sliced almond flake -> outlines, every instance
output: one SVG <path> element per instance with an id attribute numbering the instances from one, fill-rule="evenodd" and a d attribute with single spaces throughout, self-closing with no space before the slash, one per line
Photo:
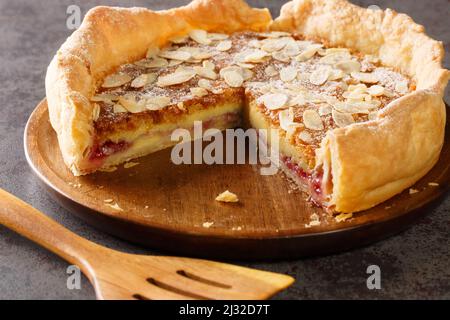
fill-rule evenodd
<path id="1" fill-rule="evenodd" d="M 338 69 L 332 69 L 330 72 L 329 77 L 328 75 L 328 80 L 333 81 L 341 79 L 345 76 L 345 74 L 342 70 Z"/>
<path id="2" fill-rule="evenodd" d="M 189 38 L 187 35 L 182 35 L 174 37 L 168 40 L 171 42 L 177 44 L 182 44 L 187 42 Z"/>
<path id="3" fill-rule="evenodd" d="M 195 30 L 191 30 L 189 33 L 190 38 L 200 44 L 207 45 L 211 44 L 212 40 L 208 38 L 208 34 L 205 30 L 197 29 L 193 29 Z"/>
<path id="4" fill-rule="evenodd" d="M 261 49 L 269 53 L 282 50 L 292 38 L 288 37 L 283 37 L 281 38 L 272 38 L 266 39 L 262 41 Z"/>
<path id="5" fill-rule="evenodd" d="M 105 93 L 100 93 L 102 94 L 97 94 L 90 99 L 91 102 L 100 102 L 111 103 L 118 100 L 119 98 L 119 96 L 113 94 Z"/>
<path id="6" fill-rule="evenodd" d="M 228 71 L 223 74 L 223 77 L 226 83 L 231 87 L 241 87 L 244 81 L 244 79 L 242 75 L 239 72 L 235 71 Z"/>
<path id="7" fill-rule="evenodd" d="M 253 77 L 253 73 L 251 70 L 237 66 L 227 66 L 229 67 L 222 68 L 220 71 L 220 76 L 224 78 L 224 74 L 230 71 L 239 73 L 242 77 L 244 81 L 251 79 Z"/>
<path id="8" fill-rule="evenodd" d="M 250 63 L 246 63 L 238 62 L 237 65 L 243 68 L 249 69 L 253 69 L 255 66 L 255 65 Z"/>
<path id="9" fill-rule="evenodd" d="M 419 190 L 412 188 L 411 189 L 410 187 L 409 192 L 410 195 L 414 194 L 419 193 Z"/>
<path id="10" fill-rule="evenodd" d="M 239 200 L 236 194 L 233 193 L 227 190 L 217 196 L 215 199 L 216 201 L 223 202 L 238 202 Z"/>
<path id="11" fill-rule="evenodd" d="M 145 100 L 145 105 L 146 109 L 153 111 L 159 110 L 164 108 L 165 107 L 170 104 L 171 100 L 170 97 L 164 96 L 146 96 L 144 102 Z"/>
<path id="12" fill-rule="evenodd" d="M 346 73 L 349 74 L 353 72 L 359 72 L 361 69 L 361 65 L 358 61 L 349 59 L 349 60 L 340 61 L 335 64 L 334 63 L 334 67 L 340 69 Z"/>
<path id="13" fill-rule="evenodd" d="M 107 76 L 104 80 L 104 81 L 102 85 L 103 88 L 112 88 L 121 86 L 125 84 L 126 84 L 132 80 L 132 78 L 130 75 L 123 73 L 117 73 Z"/>
<path id="14" fill-rule="evenodd" d="M 285 107 L 288 100 L 288 96 L 286 94 L 278 93 L 269 93 L 260 97 L 261 101 L 263 102 L 267 109 L 271 110 L 275 110 L 284 108 Z"/>
<path id="15" fill-rule="evenodd" d="M 211 58 L 213 55 L 213 53 L 209 51 L 203 50 L 198 48 L 194 48 L 198 50 L 193 50 L 190 52 L 192 56 L 192 58 L 187 62 L 197 63 L 201 61 L 202 60 Z"/>
<path id="16" fill-rule="evenodd" d="M 147 51 L 146 56 L 148 58 L 152 58 L 156 56 L 160 50 L 158 47 L 149 47 Z"/>
<path id="17" fill-rule="evenodd" d="M 308 109 L 303 112 L 303 122 L 306 128 L 313 130 L 323 130 L 324 128 L 322 120 L 319 114 L 314 110 Z"/>
<path id="18" fill-rule="evenodd" d="M 258 40 L 254 39 L 253 39 L 248 42 L 248 46 L 254 48 L 260 48 L 262 46 L 262 42 Z"/>
<path id="19" fill-rule="evenodd" d="M 371 121 L 376 120 L 378 116 L 378 112 L 376 111 L 372 112 L 371 111 L 368 115 L 368 120 Z"/>
<path id="20" fill-rule="evenodd" d="M 212 88 L 211 81 L 210 81 L 206 79 L 200 79 L 198 82 L 198 86 L 201 88 L 203 88 L 207 90 L 211 90 Z"/>
<path id="21" fill-rule="evenodd" d="M 218 41 L 228 39 L 229 37 L 229 35 L 228 34 L 220 33 L 208 33 L 207 36 L 210 39 L 214 41 Z"/>
<path id="22" fill-rule="evenodd" d="M 379 82 L 379 81 L 378 77 L 374 74 L 370 73 L 354 72 L 351 73 L 352 78 L 353 78 L 361 82 L 372 84 Z"/>
<path id="23" fill-rule="evenodd" d="M 199 76 L 213 80 L 217 79 L 218 76 L 217 75 L 215 71 L 206 67 L 194 66 L 194 69 L 195 71 Z"/>
<path id="24" fill-rule="evenodd" d="M 292 94 L 295 94 L 289 98 L 288 105 L 290 107 L 298 106 L 302 106 L 306 104 L 306 100 L 303 94 L 302 94 L 298 92 Z"/>
<path id="25" fill-rule="evenodd" d="M 198 97 L 202 97 L 208 94 L 208 91 L 205 89 L 201 87 L 193 87 L 195 88 L 190 88 L 190 91 L 193 96 Z"/>
<path id="26" fill-rule="evenodd" d="M 305 50 L 295 57 L 295 60 L 302 62 L 311 59 L 322 47 L 322 45 L 318 44 L 312 44 L 310 45 L 304 49 Z"/>
<path id="27" fill-rule="evenodd" d="M 439 183 L 433 182 L 429 182 L 428 184 L 429 186 L 438 187 L 439 185 Z"/>
<path id="28" fill-rule="evenodd" d="M 288 62 L 292 59 L 282 51 L 277 51 L 272 54 L 272 57 L 276 60 L 283 62 Z"/>
<path id="29" fill-rule="evenodd" d="M 93 120 L 94 122 L 98 120 L 100 113 L 100 105 L 99 105 L 96 103 L 95 102 L 93 109 Z"/>
<path id="30" fill-rule="evenodd" d="M 318 86 L 323 84 L 327 81 L 330 74 L 330 69 L 326 68 L 319 68 L 317 69 L 311 73 L 309 80 L 311 84 L 318 85 Z"/>
<path id="31" fill-rule="evenodd" d="M 348 55 L 350 54 L 349 49 L 345 48 L 329 48 L 325 50 L 325 55 L 336 54 L 336 53 L 341 54 Z"/>
<path id="32" fill-rule="evenodd" d="M 184 61 L 178 60 L 170 60 L 168 66 L 176 66 L 181 64 L 185 62 Z"/>
<path id="33" fill-rule="evenodd" d="M 262 37 L 269 38 L 277 38 L 281 37 L 290 36 L 291 34 L 287 32 L 279 31 L 273 31 L 269 32 L 259 33 L 258 35 Z"/>
<path id="34" fill-rule="evenodd" d="M 401 80 L 403 81 L 396 82 L 395 85 L 395 91 L 396 91 L 401 94 L 406 94 L 408 91 L 408 84 L 406 80 Z"/>
<path id="35" fill-rule="evenodd" d="M 289 66 L 288 67 L 282 68 L 280 71 L 280 79 L 285 82 L 289 82 L 293 80 L 297 77 L 297 70 L 295 67 Z"/>
<path id="36" fill-rule="evenodd" d="M 157 86 L 162 87 L 174 85 L 183 83 L 188 81 L 193 78 L 196 74 L 195 70 L 191 69 L 193 70 L 176 71 L 173 73 L 164 76 L 160 76 L 156 84 Z"/>
<path id="37" fill-rule="evenodd" d="M 267 53 L 265 51 L 256 49 L 251 52 L 247 53 L 244 58 L 244 62 L 257 63 L 262 62 L 265 57 L 267 57 Z"/>
<path id="38" fill-rule="evenodd" d="M 332 113 L 332 107 L 330 105 L 326 104 L 322 104 L 322 106 L 321 104 L 318 110 L 319 115 L 322 116 L 328 115 Z"/>
<path id="39" fill-rule="evenodd" d="M 369 88 L 368 89 L 368 93 L 372 96 L 382 96 L 384 94 L 385 90 L 385 88 L 383 86 L 379 85 L 374 85 Z"/>
<path id="40" fill-rule="evenodd" d="M 326 64 L 334 65 L 341 61 L 350 60 L 351 56 L 350 53 L 346 52 L 336 52 L 323 56 L 324 57 L 320 58 L 319 63 Z"/>
<path id="41" fill-rule="evenodd" d="M 212 70 L 215 70 L 215 65 L 212 61 L 208 60 L 206 60 L 202 62 L 202 66 L 205 68 Z"/>
<path id="42" fill-rule="evenodd" d="M 344 102 L 339 101 L 334 104 L 333 105 L 334 109 L 342 113 L 361 114 L 369 114 L 371 109 L 373 108 L 372 104 L 364 101 L 360 101 L 348 100 Z"/>
<path id="43" fill-rule="evenodd" d="M 230 40 L 226 40 L 219 42 L 216 48 L 219 51 L 228 51 L 232 46 L 232 41 Z"/>
<path id="44" fill-rule="evenodd" d="M 155 82 L 157 78 L 157 73 L 150 73 L 146 74 L 142 74 L 133 80 L 131 84 L 131 87 L 136 88 L 141 88 L 147 85 L 151 84 Z"/>
<path id="45" fill-rule="evenodd" d="M 270 77 L 272 77 L 278 75 L 278 71 L 271 65 L 267 66 L 264 70 L 265 74 Z"/>
<path id="46" fill-rule="evenodd" d="M 145 104 L 143 100 L 137 101 L 135 96 L 131 94 L 127 94 L 129 95 L 121 96 L 119 99 L 119 103 L 128 111 L 132 113 L 137 113 L 145 111 Z"/>
<path id="47" fill-rule="evenodd" d="M 352 114 L 348 113 L 342 113 L 335 110 L 332 110 L 332 116 L 333 120 L 338 127 L 344 127 L 352 124 L 355 122 L 353 117 Z"/>
<path id="48" fill-rule="evenodd" d="M 107 203 L 111 203 L 115 200 L 111 199 L 105 199 L 104 202 Z"/>
<path id="49" fill-rule="evenodd" d="M 178 110 L 179 109 L 182 111 L 186 111 L 186 107 L 185 107 L 183 102 L 181 101 L 177 103 Z"/>
<path id="50" fill-rule="evenodd" d="M 367 62 L 376 64 L 380 62 L 380 60 L 377 56 L 373 55 L 365 55 L 364 59 L 367 61 Z"/>
<path id="51" fill-rule="evenodd" d="M 172 51 L 165 50 L 158 53 L 159 57 L 163 57 L 161 58 L 176 60 L 185 61 L 189 60 L 192 56 L 192 54 L 188 52 L 180 50 L 176 50 Z"/>
<path id="52" fill-rule="evenodd" d="M 283 51 L 287 56 L 292 57 L 296 56 L 300 53 L 300 49 L 296 41 L 289 41 L 284 48 Z"/>
<path id="53" fill-rule="evenodd" d="M 161 68 L 166 66 L 169 64 L 167 60 L 163 58 L 158 57 L 154 57 L 150 59 L 145 59 L 135 62 L 135 65 L 142 67 L 149 68 Z"/>
<path id="54" fill-rule="evenodd" d="M 280 128 L 286 131 L 289 131 L 292 125 L 294 125 L 293 118 L 293 114 L 287 109 L 279 112 L 278 115 L 279 120 Z"/>
<path id="55" fill-rule="evenodd" d="M 303 131 L 302 130 L 298 136 L 298 138 L 307 143 L 311 143 L 313 142 L 313 138 L 311 134 L 308 132 L 304 130 Z"/>
<path id="56" fill-rule="evenodd" d="M 115 104 L 114 104 L 113 108 L 113 112 L 116 113 L 123 113 L 128 112 L 123 106 L 118 103 L 117 103 Z"/>

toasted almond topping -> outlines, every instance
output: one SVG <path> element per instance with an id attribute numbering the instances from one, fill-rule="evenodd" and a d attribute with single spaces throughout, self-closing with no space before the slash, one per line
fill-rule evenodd
<path id="1" fill-rule="evenodd" d="M 341 51 L 343 52 L 336 52 L 328 54 L 319 59 L 319 63 L 326 64 L 334 65 L 341 61 L 343 61 L 350 60 L 351 56 L 349 52 L 345 51 Z"/>
<path id="2" fill-rule="evenodd" d="M 303 122 L 306 128 L 313 130 L 323 130 L 324 127 L 320 116 L 315 110 L 308 109 L 303 112 Z"/>
<path id="3" fill-rule="evenodd" d="M 331 69 L 329 75 L 328 80 L 333 81 L 340 79 L 342 79 L 345 75 L 345 74 L 342 70 L 338 69 Z"/>
<path id="4" fill-rule="evenodd" d="M 317 85 L 321 85 L 325 83 L 327 81 L 330 74 L 330 69 L 326 68 L 319 68 L 317 69 L 311 73 L 309 80 L 312 84 Z"/>
<path id="5" fill-rule="evenodd" d="M 206 60 L 202 62 L 202 66 L 205 68 L 212 70 L 215 70 L 215 66 L 213 62 L 209 60 Z"/>
<path id="6" fill-rule="evenodd" d="M 385 88 L 382 86 L 378 85 L 374 85 L 369 88 L 368 89 L 368 93 L 372 96 L 382 96 L 385 92 Z"/>
<path id="7" fill-rule="evenodd" d="M 291 131 L 291 128 L 294 124 L 293 120 L 293 116 L 292 112 L 289 111 L 291 110 L 286 109 L 279 112 L 278 115 L 279 120 L 280 128 L 288 132 L 289 131 Z"/>
<path id="8" fill-rule="evenodd" d="M 291 58 L 282 51 L 277 51 L 272 54 L 272 57 L 276 60 L 283 62 L 289 62 Z"/>
<path id="9" fill-rule="evenodd" d="M 146 109 L 153 111 L 159 110 L 164 108 L 165 107 L 170 104 L 171 100 L 170 97 L 164 96 L 146 96 L 144 102 L 145 100 L 145 105 Z"/>
<path id="10" fill-rule="evenodd" d="M 373 55 L 365 55 L 364 59 L 367 61 L 367 62 L 376 64 L 380 62 L 380 60 L 377 56 Z"/>
<path id="11" fill-rule="evenodd" d="M 126 109 L 130 112 L 133 113 L 137 113 L 141 112 L 145 110 L 145 104 L 143 100 L 138 101 L 136 100 L 136 96 L 132 94 L 126 94 L 128 95 L 121 96 L 119 99 L 119 103 Z"/>
<path id="12" fill-rule="evenodd" d="M 189 32 L 189 36 L 195 41 L 200 44 L 207 45 L 211 44 L 212 40 L 208 38 L 208 33 L 204 30 L 198 29 L 194 29 L 196 30 L 192 30 Z"/>
<path id="13" fill-rule="evenodd" d="M 217 79 L 217 75 L 213 69 L 205 68 L 207 67 L 194 66 L 194 69 L 195 71 L 199 76 L 213 80 Z"/>
<path id="14" fill-rule="evenodd" d="M 278 75 L 278 71 L 271 65 L 267 66 L 264 70 L 265 74 L 270 77 L 272 77 Z"/>
<path id="15" fill-rule="evenodd" d="M 171 42 L 177 44 L 182 44 L 187 42 L 189 38 L 187 35 L 182 35 L 174 37 L 168 40 Z"/>
<path id="16" fill-rule="evenodd" d="M 287 56 L 292 57 L 296 56 L 300 53 L 300 49 L 298 44 L 294 41 L 288 41 L 288 42 L 284 48 L 283 51 Z"/>
<path id="17" fill-rule="evenodd" d="M 305 142 L 308 143 L 309 143 L 313 142 L 313 138 L 311 134 L 308 132 L 304 130 L 303 131 L 302 130 L 298 136 L 299 138 L 300 139 Z"/>
<path id="18" fill-rule="evenodd" d="M 190 91 L 193 96 L 198 97 L 202 97 L 208 94 L 208 91 L 206 89 L 199 87 L 193 87 L 195 88 L 190 88 Z"/>
<path id="19" fill-rule="evenodd" d="M 312 45 L 307 46 L 300 54 L 296 56 L 295 60 L 302 62 L 310 59 L 321 49 L 322 45 L 314 44 L 310 44 Z"/>
<path id="20" fill-rule="evenodd" d="M 242 75 L 239 72 L 235 71 L 228 71 L 223 73 L 223 77 L 226 83 L 231 87 L 239 87 L 243 85 L 244 79 Z"/>
<path id="21" fill-rule="evenodd" d="M 267 55 L 268 54 L 264 51 L 256 49 L 246 54 L 244 58 L 244 62 L 257 63 L 262 62 L 263 60 Z"/>
<path id="22" fill-rule="evenodd" d="M 340 61 L 335 64 L 334 66 L 339 69 L 340 69 L 346 73 L 349 74 L 353 72 L 359 72 L 361 69 L 361 65 L 358 61 L 349 59 L 349 60 Z"/>
<path id="23" fill-rule="evenodd" d="M 156 56 L 160 50 L 158 47 L 151 47 L 147 50 L 146 57 L 148 58 L 152 58 Z"/>
<path id="24" fill-rule="evenodd" d="M 168 61 L 166 59 L 158 57 L 154 56 L 156 57 L 154 57 L 150 59 L 145 59 L 135 62 L 135 65 L 142 67 L 149 68 L 159 68 L 164 67 L 168 65 Z"/>
<path id="25" fill-rule="evenodd" d="M 107 76 L 104 80 L 104 81 L 102 85 L 103 88 L 112 88 L 121 86 L 131 81 L 132 77 L 127 74 L 121 73 L 117 73 Z"/>
<path id="26" fill-rule="evenodd" d="M 412 188 L 411 189 L 410 187 L 409 192 L 410 195 L 415 194 L 419 192 L 419 190 Z"/>
<path id="27" fill-rule="evenodd" d="M 356 72 L 352 72 L 351 75 L 353 78 L 357 80 L 362 82 L 371 84 L 376 83 L 379 81 L 375 74 L 369 73 Z"/>
<path id="28" fill-rule="evenodd" d="M 285 107 L 288 100 L 288 96 L 286 94 L 278 93 L 268 93 L 260 97 L 261 101 L 263 102 L 267 109 L 271 110 L 275 110 L 284 108 Z"/>
<path id="29" fill-rule="evenodd" d="M 349 100 L 344 102 L 338 101 L 333 104 L 334 109 L 342 113 L 358 114 L 369 114 L 371 107 L 372 109 L 372 105 L 373 104 L 362 101 L 360 101 Z"/>
<path id="30" fill-rule="evenodd" d="M 119 96 L 112 94 L 104 93 L 100 93 L 102 94 L 97 94 L 90 99 L 91 102 L 100 102 L 111 103 L 118 100 L 119 98 Z"/>
<path id="31" fill-rule="evenodd" d="M 117 103 L 115 104 L 114 104 L 113 108 L 113 112 L 116 113 L 123 113 L 128 112 L 123 106 L 118 103 Z"/>
<path id="32" fill-rule="evenodd" d="M 127 169 L 131 168 L 138 165 L 140 164 L 137 162 L 127 162 L 122 166 L 126 169 Z"/>
<path id="33" fill-rule="evenodd" d="M 177 60 L 181 61 L 185 61 L 189 60 L 192 56 L 192 54 L 186 51 L 178 50 L 171 51 L 165 50 L 158 53 L 159 57 L 161 57 L 167 59 Z"/>
<path id="34" fill-rule="evenodd" d="M 96 103 L 95 102 L 93 109 L 93 120 L 94 122 L 98 120 L 100 113 L 100 106 Z"/>
<path id="35" fill-rule="evenodd" d="M 155 73 L 149 73 L 147 74 L 142 74 L 133 80 L 131 84 L 131 87 L 135 88 L 139 88 L 144 87 L 144 86 L 155 82 L 157 78 L 157 74 Z"/>
<path id="36" fill-rule="evenodd" d="M 402 80 L 404 81 L 396 82 L 395 87 L 395 91 L 396 91 L 401 94 L 406 94 L 408 91 L 408 84 L 406 80 Z"/>
<path id="37" fill-rule="evenodd" d="M 236 64 L 241 67 L 247 69 L 252 69 L 256 66 L 254 64 L 248 63 L 237 62 Z"/>
<path id="38" fill-rule="evenodd" d="M 344 127 L 354 123 L 355 122 L 353 117 L 352 114 L 348 113 L 342 113 L 335 110 L 332 110 L 332 116 L 333 120 L 338 127 Z"/>
<path id="39" fill-rule="evenodd" d="M 183 70 L 178 70 L 173 73 L 164 76 L 160 76 L 157 81 L 156 85 L 162 87 L 174 85 L 183 83 L 188 81 L 193 78 L 196 74 L 195 70 L 193 69 L 185 69 Z"/>
<path id="40" fill-rule="evenodd" d="M 318 110 L 319 115 L 322 116 L 328 115 L 331 114 L 332 110 L 332 107 L 330 105 L 326 104 L 322 104 L 322 106 L 321 104 Z"/>
<path id="41" fill-rule="evenodd" d="M 120 211 L 124 211 L 117 203 L 113 204 L 106 203 L 104 204 L 110 207 L 115 210 Z M 107 172 L 109 172 L 108 170 Z"/>
<path id="42" fill-rule="evenodd" d="M 287 44 L 290 38 L 291 39 L 293 38 L 282 37 L 284 38 L 271 38 L 263 40 L 262 44 L 261 49 L 267 52 L 273 52 L 282 50 Z"/>
<path id="43" fill-rule="evenodd" d="M 185 62 L 184 61 L 178 60 L 170 60 L 168 66 L 176 66 L 181 64 Z"/>
<path id="44" fill-rule="evenodd" d="M 232 41 L 230 40 L 226 40 L 219 42 L 216 48 L 219 51 L 228 51 L 232 46 Z"/>
<path id="45" fill-rule="evenodd" d="M 254 39 L 253 39 L 249 41 L 248 46 L 254 48 L 260 48 L 262 45 L 261 41 Z"/>
<path id="46" fill-rule="evenodd" d="M 211 81 L 210 81 L 206 79 L 200 79 L 198 82 L 198 86 L 205 89 L 210 90 L 212 89 Z"/>
<path id="47" fill-rule="evenodd" d="M 297 70 L 295 67 L 289 66 L 288 67 L 282 68 L 280 71 L 280 79 L 285 82 L 289 82 L 293 80 L 297 77 Z"/>
<path id="48" fill-rule="evenodd" d="M 178 110 L 179 109 L 182 111 L 186 111 L 186 107 L 184 105 L 183 101 L 181 101 L 177 103 Z"/>
<path id="49" fill-rule="evenodd" d="M 290 36 L 291 34 L 287 32 L 279 31 L 273 31 L 269 32 L 259 33 L 259 36 L 269 38 L 277 38 L 286 36 Z"/>
<path id="50" fill-rule="evenodd" d="M 239 200 L 236 194 L 233 193 L 227 190 L 217 196 L 215 199 L 216 201 L 223 202 L 238 202 Z"/>
<path id="51" fill-rule="evenodd" d="M 209 39 L 214 40 L 212 41 L 217 41 L 224 40 L 229 38 L 229 35 L 222 33 L 208 33 L 207 35 Z"/>
<path id="52" fill-rule="evenodd" d="M 429 182 L 428 184 L 429 186 L 438 187 L 439 185 L 439 183 L 433 182 Z"/>

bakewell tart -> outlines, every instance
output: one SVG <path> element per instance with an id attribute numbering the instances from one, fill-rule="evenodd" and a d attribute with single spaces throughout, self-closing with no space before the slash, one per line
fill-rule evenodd
<path id="1" fill-rule="evenodd" d="M 441 67 L 443 56 L 442 44 L 427 37 L 422 26 L 416 24 L 407 16 L 388 9 L 384 11 L 359 8 L 343 0 L 309 0 L 293 1 L 284 5 L 279 18 L 272 20 L 267 9 L 253 9 L 241 0 L 196 0 L 184 7 L 156 12 L 141 8 L 96 7 L 87 14 L 81 26 L 63 45 L 50 64 L 45 81 L 51 123 L 56 132 L 64 160 L 74 175 L 88 174 L 172 146 L 171 133 L 178 128 L 192 129 L 194 121 L 202 121 L 204 128 L 226 129 L 241 126 L 277 132 L 282 169 L 309 194 L 314 202 L 332 211 L 353 212 L 370 208 L 409 187 L 426 174 L 437 161 L 443 144 L 446 114 L 443 95 L 450 73 Z M 274 135 L 268 134 L 268 142 L 272 144 Z"/>

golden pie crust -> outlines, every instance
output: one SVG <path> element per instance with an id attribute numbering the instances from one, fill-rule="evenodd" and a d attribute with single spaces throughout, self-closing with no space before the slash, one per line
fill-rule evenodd
<path id="1" fill-rule="evenodd" d="M 244 2 L 239 0 L 196 0 L 184 7 L 156 12 L 141 8 L 126 9 L 122 8 L 96 7 L 87 14 L 80 28 L 63 44 L 48 68 L 46 79 L 46 91 L 51 123 L 57 134 L 64 161 L 75 175 L 88 173 L 88 154 L 94 142 L 94 105 L 90 100 L 103 78 L 120 65 L 141 59 L 151 47 L 162 47 L 169 39 L 186 34 L 193 29 L 202 29 L 211 32 L 231 33 L 245 30 L 256 31 L 285 31 L 302 35 L 307 39 L 317 39 L 335 47 L 342 47 L 378 57 L 383 65 L 394 68 L 411 78 L 416 83 L 416 90 L 390 103 L 379 112 L 375 120 L 329 130 L 316 153 L 315 164 L 323 169 L 324 180 L 332 190 L 330 203 L 338 212 L 354 212 L 369 208 L 391 197 L 409 187 L 426 174 L 437 161 L 443 144 L 446 114 L 443 96 L 450 74 L 441 65 L 444 53 L 442 43 L 429 38 L 425 33 L 423 27 L 414 23 L 411 18 L 388 9 L 384 11 L 361 8 L 344 0 L 303 0 L 289 2 L 283 6 L 279 17 L 272 21 L 268 9 L 253 9 Z"/>

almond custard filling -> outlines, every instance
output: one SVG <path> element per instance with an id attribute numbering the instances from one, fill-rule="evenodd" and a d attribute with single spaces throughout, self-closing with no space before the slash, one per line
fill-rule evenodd
<path id="1" fill-rule="evenodd" d="M 113 73 L 106 77 L 91 100 L 94 104 L 94 123 L 96 142 L 89 157 L 93 168 L 104 168 L 174 145 L 169 136 L 175 128 L 191 129 L 195 121 L 203 121 L 203 127 L 223 129 L 244 125 L 259 129 L 278 129 L 281 167 L 318 205 L 328 207 L 332 181 L 330 176 L 324 177 L 323 169 L 316 162 L 316 155 L 327 132 L 356 123 L 370 121 L 377 118 L 378 111 L 394 100 L 414 90 L 414 84 L 410 79 L 391 68 L 382 66 L 376 57 L 360 54 L 344 48 L 328 48 L 325 44 L 305 39 L 295 34 L 280 32 L 257 33 L 253 32 L 240 32 L 229 35 L 193 30 L 187 35 L 172 39 L 168 45 L 159 49 L 150 48 L 145 59 L 121 66 Z"/>

